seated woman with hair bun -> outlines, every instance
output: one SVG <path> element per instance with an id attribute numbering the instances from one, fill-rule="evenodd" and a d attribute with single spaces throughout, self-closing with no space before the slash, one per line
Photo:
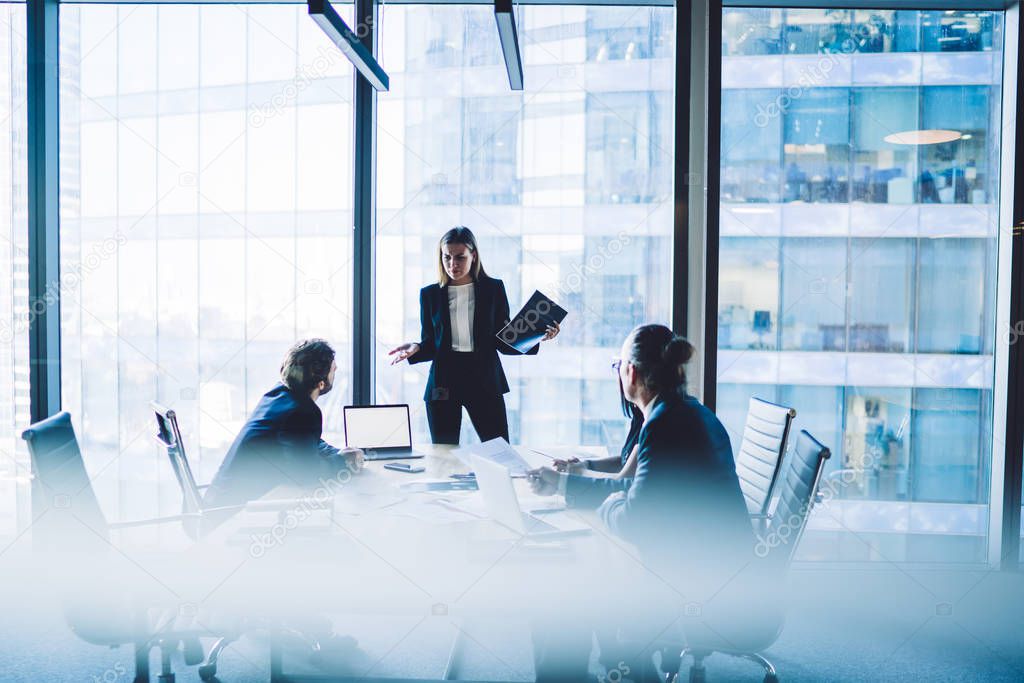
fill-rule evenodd
<path id="1" fill-rule="evenodd" d="M 685 565 L 713 563 L 750 552 L 753 545 L 752 527 L 739 484 L 728 433 L 714 413 L 685 391 L 686 379 L 684 367 L 694 353 L 694 346 L 664 325 L 651 324 L 634 328 L 623 344 L 617 366 L 624 397 L 643 414 L 643 426 L 638 433 L 633 470 L 628 477 L 596 479 L 568 474 L 549 467 L 531 471 L 531 487 L 539 494 L 564 493 L 569 504 L 599 506 L 600 517 L 611 530 L 636 546 L 642 555 L 677 569 Z"/>
<path id="2" fill-rule="evenodd" d="M 632 573 L 621 589 L 610 589 L 600 602 L 606 615 L 590 623 L 587 615 L 567 614 L 559 619 L 536 621 L 532 627 L 538 683 L 585 681 L 592 633 L 596 633 L 601 650 L 600 660 L 607 669 L 628 664 L 628 678 L 645 683 L 660 680 L 652 656 L 662 638 L 675 646 L 673 624 L 688 633 L 697 621 L 716 619 L 722 603 L 745 605 L 737 576 L 753 561 L 754 534 L 740 488 L 728 434 L 713 412 L 687 393 L 684 367 L 694 353 L 694 346 L 662 325 L 643 325 L 633 330 L 624 341 L 617 364 L 624 399 L 641 411 L 643 422 L 636 440 L 635 469 L 622 478 L 592 478 L 547 467 L 531 471 L 531 487 L 539 494 L 565 493 L 568 505 L 596 507 L 605 526 L 637 549 L 642 567 L 624 562 Z M 676 601 L 701 610 L 699 619 L 683 620 L 684 606 Z"/>

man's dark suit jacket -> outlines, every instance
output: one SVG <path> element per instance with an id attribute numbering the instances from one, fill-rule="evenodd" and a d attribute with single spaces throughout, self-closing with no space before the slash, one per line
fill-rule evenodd
<path id="1" fill-rule="evenodd" d="M 423 400 L 448 400 L 456 377 L 472 370 L 477 383 L 472 389 L 480 396 L 499 396 L 509 391 L 509 386 L 497 353 L 520 356 L 518 351 L 498 339 L 496 335 L 510 320 L 509 302 L 502 280 L 481 275 L 474 284 L 473 348 L 474 368 L 460 367 L 452 351 L 452 328 L 447 288 L 434 283 L 420 290 L 421 339 L 419 351 L 408 359 L 411 364 L 432 361 Z M 539 351 L 539 343 L 527 352 L 531 356 Z"/>
<path id="2" fill-rule="evenodd" d="M 259 498 L 278 485 L 310 486 L 323 476 L 331 477 L 347 464 L 340 451 L 322 440 L 322 412 L 309 395 L 300 395 L 280 383 L 264 395 L 234 441 L 204 497 L 204 507 L 214 507 L 240 505 Z"/>

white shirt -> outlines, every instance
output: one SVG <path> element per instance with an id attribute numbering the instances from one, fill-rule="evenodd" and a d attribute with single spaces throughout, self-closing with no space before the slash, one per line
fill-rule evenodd
<path id="1" fill-rule="evenodd" d="M 463 285 L 448 285 L 448 297 L 452 330 L 452 350 L 456 352 L 473 352 L 473 340 L 472 336 L 475 296 L 474 291 L 474 282 Z"/>

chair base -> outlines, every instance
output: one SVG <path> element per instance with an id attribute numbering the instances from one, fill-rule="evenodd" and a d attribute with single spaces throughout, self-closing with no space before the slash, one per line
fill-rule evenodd
<path id="1" fill-rule="evenodd" d="M 707 675 L 704 659 L 716 651 L 691 648 L 685 648 L 680 655 L 680 663 L 688 654 L 694 659 L 690 667 L 688 677 L 689 683 L 706 683 Z M 779 683 L 777 672 L 773 664 L 762 655 L 754 652 L 735 652 L 721 651 L 721 654 L 745 659 L 760 665 L 765 673 L 762 683 Z M 678 667 L 675 672 L 669 671 L 666 676 L 666 683 L 679 683 Z"/>
<path id="2" fill-rule="evenodd" d="M 231 637 L 220 637 L 211 648 L 205 662 L 198 667 L 198 673 L 202 681 L 210 681 L 214 680 L 217 672 L 217 663 L 220 653 L 230 644 L 235 640 Z"/>

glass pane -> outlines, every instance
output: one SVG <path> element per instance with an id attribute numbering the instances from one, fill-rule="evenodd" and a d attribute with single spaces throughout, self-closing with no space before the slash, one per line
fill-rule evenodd
<path id="1" fill-rule="evenodd" d="M 63 402 L 74 418 L 99 499 L 116 507 L 107 511 L 114 517 L 171 514 L 181 507 L 172 473 L 152 443 L 150 400 L 176 409 L 195 476 L 203 484 L 212 478 L 233 438 L 261 395 L 276 385 L 282 355 L 299 337 L 325 337 L 335 346 L 339 363 L 334 390 L 320 401 L 328 440 L 339 437 L 342 406 L 350 400 L 351 200 L 351 67 L 302 8 L 292 6 L 170 5 L 64 5 L 61 12 L 61 272 L 78 276 L 80 284 L 62 299 Z"/>
<path id="2" fill-rule="evenodd" d="M 915 201 L 915 185 L 917 181 L 917 156 L 915 148 L 909 145 L 895 145 L 884 139 L 894 133 L 919 129 L 918 118 L 919 88 L 893 88 L 854 88 L 852 95 L 852 140 L 854 159 L 853 201 L 894 204 L 907 204 Z"/>
<path id="3" fill-rule="evenodd" d="M 757 396 L 792 406 L 797 412 L 795 429 L 808 429 L 834 451 L 825 478 L 835 498 L 812 518 L 802 558 L 919 561 L 941 558 L 978 563 L 986 558 L 989 471 L 992 455 L 996 267 L 1002 91 L 1002 12 L 732 8 L 723 9 L 723 64 L 719 274 L 718 410 L 735 440 L 741 431 L 748 398 Z M 908 131 L 953 130 L 948 142 L 913 144 Z M 809 75 L 808 68 L 824 64 L 830 68 Z M 774 36 L 781 36 L 781 50 L 773 49 Z"/>
<path id="4" fill-rule="evenodd" d="M 847 244 L 845 240 L 804 238 L 787 238 L 782 241 L 781 278 L 782 336 L 782 348 L 796 350 L 820 350 L 841 351 L 846 348 L 846 332 L 845 325 Z"/>
<path id="5" fill-rule="evenodd" d="M 720 251 L 719 321 L 718 342 L 720 348 L 749 349 L 775 349 L 778 323 L 779 275 L 779 239 L 728 237 L 721 240 Z"/>
<path id="6" fill-rule="evenodd" d="M 848 202 L 850 151 L 850 119 L 849 90 L 842 88 L 823 88 L 808 91 L 804 96 L 792 102 L 785 117 L 784 152 L 786 170 L 784 201 Z"/>
<path id="7" fill-rule="evenodd" d="M 500 357 L 512 390 L 505 396 L 512 440 L 614 445 L 617 453 L 625 425 L 614 377 L 608 365 L 627 331 L 639 322 L 670 319 L 674 41 L 672 8 L 593 6 L 523 6 L 517 12 L 525 75 L 525 91 L 510 91 L 497 41 L 468 40 L 467 35 L 493 31 L 493 7 L 474 5 L 384 5 L 381 45 L 385 65 L 404 85 L 380 96 L 378 140 L 377 299 L 376 401 L 410 403 L 416 440 L 429 441 L 423 399 L 429 363 L 390 366 L 385 352 L 401 342 L 420 340 L 419 289 L 437 281 L 438 238 L 451 226 L 466 225 L 476 233 L 486 273 L 504 281 L 512 310 L 518 310 L 536 288 L 570 311 L 558 339 L 543 345 L 537 357 Z M 467 418 L 463 420 L 463 442 L 477 438 Z M 544 397 L 567 396 L 555 405 Z"/>
<path id="8" fill-rule="evenodd" d="M 850 333 L 849 344 L 850 351 L 865 351 L 906 353 L 912 349 L 911 336 L 913 325 L 912 315 L 914 244 L 912 240 L 895 238 L 878 240 L 860 238 L 852 240 L 850 247 L 852 256 L 851 261 L 849 304 Z"/>
<path id="9" fill-rule="evenodd" d="M 722 95 L 722 121 L 721 144 L 722 165 L 721 190 L 723 200 L 739 202 L 777 202 L 780 198 L 780 188 L 782 144 L 782 120 L 774 114 L 782 93 L 774 90 L 723 90 Z"/>
<path id="10" fill-rule="evenodd" d="M 723 55 L 769 55 L 782 53 L 782 10 L 766 8 L 762 9 L 741 9 L 725 8 L 723 12 Z"/>
<path id="11" fill-rule="evenodd" d="M 30 493 L 30 462 L 20 432 L 30 422 L 29 393 L 28 333 L 31 313 L 28 298 L 27 158 L 26 154 L 27 122 L 25 95 L 27 86 L 26 47 L 25 33 L 26 11 L 24 4 L 1 3 L 0 8 L 0 545 L 8 546 L 28 524 L 31 518 Z"/>

